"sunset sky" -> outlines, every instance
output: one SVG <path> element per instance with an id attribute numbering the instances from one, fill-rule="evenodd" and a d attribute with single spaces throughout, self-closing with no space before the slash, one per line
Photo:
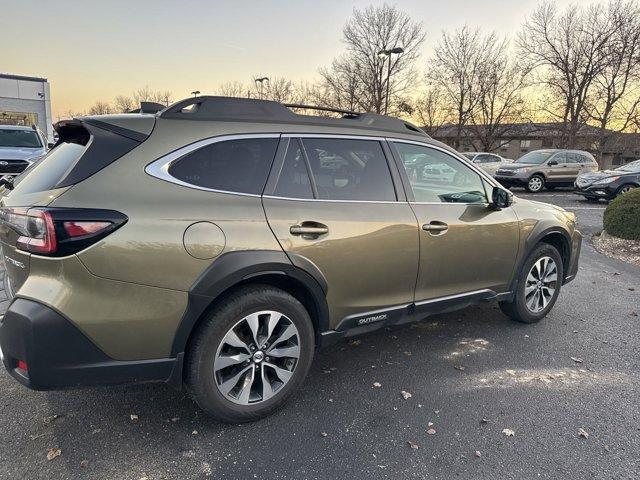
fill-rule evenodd
<path id="1" fill-rule="evenodd" d="M 314 80 L 319 68 L 326 65 L 344 49 L 341 39 L 341 28 L 354 9 L 384 2 L 323 0 L 309 1 L 213 1 L 195 0 L 183 1 L 67 0 L 59 2 L 27 0 L 0 0 L 0 29 L 3 33 L 3 46 L 0 52 L 0 72 L 45 77 L 50 80 L 54 118 L 67 112 L 85 110 L 98 100 L 111 101 L 117 94 L 127 94 L 147 85 L 154 90 L 170 90 L 176 99 L 183 98 L 196 89 L 204 93 L 214 93 L 220 83 L 234 80 L 248 82 L 253 75 L 286 77 L 292 80 Z M 515 33 L 525 18 L 539 2 L 535 0 L 451 0 L 445 1 L 405 0 L 392 3 L 423 23 L 427 36 L 422 61 L 423 65 L 442 30 L 458 28 L 465 23 L 507 35 Z M 570 1 L 558 1 L 562 6 Z"/>

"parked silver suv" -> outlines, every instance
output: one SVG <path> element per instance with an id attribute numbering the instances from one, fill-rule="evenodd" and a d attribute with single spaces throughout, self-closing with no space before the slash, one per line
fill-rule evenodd
<path id="1" fill-rule="evenodd" d="M 567 150 L 546 149 L 529 152 L 511 164 L 503 165 L 496 171 L 495 178 L 505 187 L 522 186 L 530 192 L 538 192 L 546 188 L 553 188 L 557 186 L 572 186 L 579 174 L 590 172 L 598 171 L 598 164 L 590 153 L 578 150 Z"/>
<path id="2" fill-rule="evenodd" d="M 0 177 L 7 176 L 15 176 L 19 174 L 23 171 L 36 160 L 44 155 L 47 150 L 47 144 L 43 136 L 36 128 L 21 126 L 0 125 Z"/>

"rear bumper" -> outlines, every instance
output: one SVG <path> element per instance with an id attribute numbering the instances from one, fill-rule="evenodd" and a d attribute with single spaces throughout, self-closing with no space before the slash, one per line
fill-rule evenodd
<path id="1" fill-rule="evenodd" d="M 27 387 L 37 390 L 59 389 L 69 387 L 159 381 L 163 381 L 177 386 L 181 385 L 182 353 L 175 358 L 132 361 L 121 361 L 110 358 L 103 352 L 66 318 L 45 305 L 24 298 L 15 298 L 0 323 L 0 346 L 3 356 L 2 360 L 6 369 L 14 378 Z M 18 368 L 18 361 L 26 362 L 27 370 Z"/>

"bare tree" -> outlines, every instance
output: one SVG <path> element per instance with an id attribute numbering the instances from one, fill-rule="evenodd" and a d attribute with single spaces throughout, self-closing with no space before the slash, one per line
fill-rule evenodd
<path id="1" fill-rule="evenodd" d="M 522 122 L 525 117 L 525 102 L 522 94 L 527 85 L 529 72 L 526 66 L 518 64 L 512 60 L 509 54 L 507 40 L 493 41 L 491 37 L 487 37 L 491 40 L 485 43 L 484 59 L 480 66 L 477 80 L 479 89 L 477 106 L 471 111 L 471 121 L 475 127 L 475 135 L 479 144 L 474 146 L 476 150 L 485 151 L 492 151 L 498 149 L 511 140 L 512 135 L 516 133 L 514 129 L 514 123 Z"/>
<path id="2" fill-rule="evenodd" d="M 327 93 L 338 98 L 327 98 L 331 102 L 339 102 L 343 105 L 351 105 L 351 109 L 358 109 L 382 113 L 384 109 L 388 80 L 389 104 L 396 107 L 398 98 L 414 88 L 416 75 L 414 66 L 420 54 L 420 48 L 424 41 L 425 35 L 421 24 L 412 20 L 410 16 L 395 7 L 385 4 L 381 6 L 370 6 L 362 10 L 354 9 L 353 15 L 343 27 L 343 39 L 347 48 L 346 53 L 334 60 L 329 68 L 319 71 Z M 404 53 L 387 57 L 379 54 L 382 50 L 389 50 L 400 46 Z"/>
<path id="3" fill-rule="evenodd" d="M 92 115 L 97 115 L 108 114 L 113 113 L 112 107 L 109 103 L 101 101 L 97 101 L 89 110 L 89 114 Z"/>
<path id="4" fill-rule="evenodd" d="M 416 105 L 415 112 L 420 124 L 427 133 L 432 136 L 437 136 L 443 126 L 450 121 L 449 113 L 445 107 L 441 91 L 437 88 L 432 87 L 427 90 L 419 99 Z"/>
<path id="5" fill-rule="evenodd" d="M 132 97 L 124 95 L 118 95 L 114 101 L 114 111 L 118 113 L 127 113 L 139 107 L 139 105 L 137 105 Z"/>
<path id="6" fill-rule="evenodd" d="M 638 121 L 640 117 L 640 8 L 637 2 L 616 0 L 609 4 L 607 13 L 609 23 L 614 29 L 605 47 L 607 61 L 604 67 L 594 79 L 593 90 L 588 107 L 590 118 L 599 126 L 598 145 L 598 156 L 602 158 L 605 146 L 613 137 Z"/>
<path id="7" fill-rule="evenodd" d="M 537 79 L 538 83 L 546 87 L 547 93 L 543 99 L 543 109 L 547 114 L 563 123 L 563 144 L 568 147 L 575 147 L 577 134 L 588 118 L 589 97 L 596 78 L 601 75 L 609 60 L 607 46 L 614 30 L 602 4 L 594 4 L 587 7 L 572 5 L 562 12 L 558 11 L 555 4 L 547 1 L 538 7 L 526 22 L 518 38 L 518 45 L 521 56 L 527 59 L 538 74 Z"/>
<path id="8" fill-rule="evenodd" d="M 245 85 L 241 82 L 235 81 L 222 83 L 218 88 L 217 93 L 222 96 L 233 97 L 247 97 L 250 90 L 250 88 Z"/>
<path id="9" fill-rule="evenodd" d="M 144 87 L 139 89 L 132 94 L 133 99 L 136 105 L 139 106 L 141 102 L 151 102 L 160 103 L 168 106 L 172 101 L 172 93 L 168 91 L 155 91 L 150 89 L 148 85 Z"/>
<path id="10" fill-rule="evenodd" d="M 478 29 L 470 29 L 467 25 L 452 33 L 444 32 L 434 49 L 433 57 L 429 60 L 426 74 L 427 82 L 431 87 L 439 91 L 446 109 L 450 112 L 451 121 L 456 127 L 456 135 L 454 141 L 454 148 L 460 148 L 461 140 L 464 129 L 471 122 L 474 113 L 481 102 L 485 81 L 482 77 L 486 70 L 486 65 L 492 60 L 491 56 L 502 52 L 504 48 L 504 41 L 499 40 L 494 33 L 483 36 Z"/>

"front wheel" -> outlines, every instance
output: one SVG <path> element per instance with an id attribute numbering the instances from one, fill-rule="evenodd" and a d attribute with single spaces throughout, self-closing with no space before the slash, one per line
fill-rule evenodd
<path id="1" fill-rule="evenodd" d="M 636 188 L 638 188 L 634 185 L 630 184 L 626 184 L 624 185 L 623 185 L 618 189 L 616 193 L 616 197 L 627 193 L 631 191 Z"/>
<path id="2" fill-rule="evenodd" d="M 538 245 L 528 256 L 519 274 L 516 285 L 513 300 L 509 302 L 500 302 L 500 309 L 513 320 L 525 323 L 535 323 L 544 318 L 553 307 L 558 297 L 564 276 L 562 259 L 558 251 L 554 246 L 542 243 Z"/>
<path id="3" fill-rule="evenodd" d="M 542 191 L 545 185 L 545 182 L 543 177 L 539 175 L 533 175 L 528 181 L 526 186 L 526 190 L 531 193 L 536 193 Z"/>
<path id="4" fill-rule="evenodd" d="M 236 423 L 256 420 L 270 414 L 283 405 L 302 382 L 310 367 L 314 351 L 314 332 L 309 314 L 301 303 L 288 293 L 270 286 L 249 286 L 241 289 L 218 305 L 196 332 L 187 353 L 186 383 L 191 394 L 200 407 L 208 414 L 221 421 Z"/>

